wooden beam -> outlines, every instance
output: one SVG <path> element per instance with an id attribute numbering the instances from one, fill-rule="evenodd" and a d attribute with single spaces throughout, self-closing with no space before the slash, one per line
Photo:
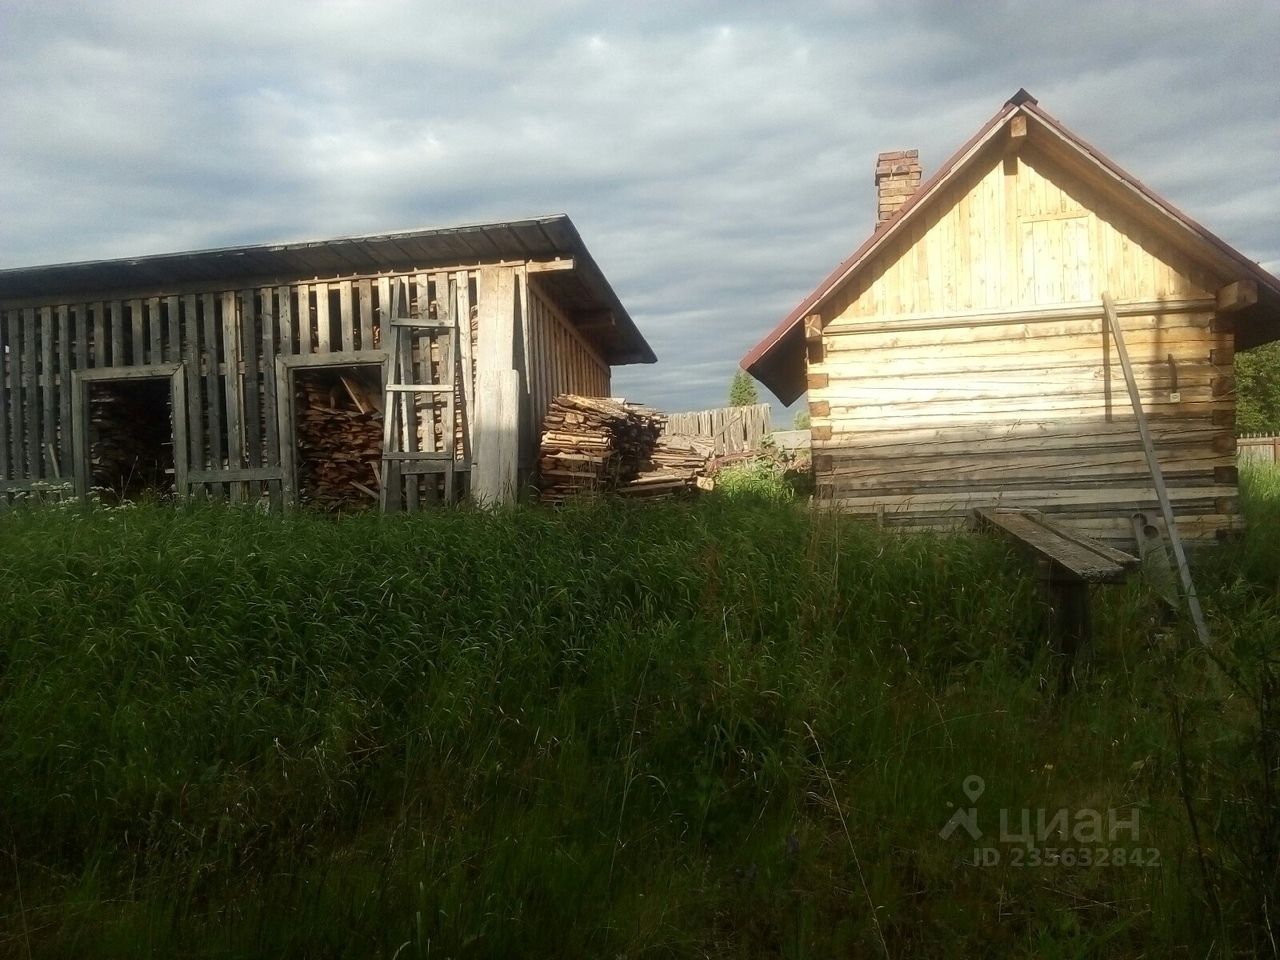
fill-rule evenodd
<path id="1" fill-rule="evenodd" d="M 824 400 L 820 401 L 810 401 L 809 406 L 809 412 L 811 417 L 817 417 L 821 418 L 830 416 L 830 406 L 829 401 Z"/>
<path id="2" fill-rule="evenodd" d="M 1011 118 L 1009 130 L 1010 140 L 1017 146 L 1021 146 L 1021 144 L 1026 142 L 1028 128 L 1026 115 L 1018 114 Z"/>
<path id="3" fill-rule="evenodd" d="M 534 273 L 569 271 L 575 269 L 575 261 L 571 258 L 564 258 L 551 261 L 530 261 L 526 266 L 527 272 Z"/>
<path id="4" fill-rule="evenodd" d="M 804 318 L 804 330 L 806 340 L 813 340 L 820 339 L 822 335 L 823 329 L 822 319 L 820 314 L 810 314 Z"/>
<path id="5" fill-rule="evenodd" d="M 1216 300 L 1217 310 L 1221 313 L 1227 313 L 1237 311 L 1258 303 L 1258 291 L 1256 279 L 1244 279 L 1227 284 L 1217 291 Z"/>
<path id="6" fill-rule="evenodd" d="M 1183 593 L 1200 643 L 1206 647 L 1209 643 L 1209 636 L 1177 526 L 1170 499 L 1147 420 L 1143 412 L 1141 399 L 1115 308 L 1109 294 L 1104 293 L 1102 299 L 1106 324 L 1113 336 L 1139 430 L 1148 466 L 1159 501 L 1166 531 L 1172 546 L 1183 589 Z"/>
<path id="7" fill-rule="evenodd" d="M 826 373 L 809 373 L 807 379 L 807 388 L 811 390 L 816 389 L 824 389 L 828 387 L 829 383 L 829 375 Z"/>

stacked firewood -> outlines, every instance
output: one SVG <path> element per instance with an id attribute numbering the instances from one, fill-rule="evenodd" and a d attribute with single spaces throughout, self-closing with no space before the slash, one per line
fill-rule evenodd
<path id="1" fill-rule="evenodd" d="M 545 502 L 560 502 L 574 494 L 614 490 L 634 479 L 647 467 L 663 426 L 662 415 L 639 406 L 608 398 L 593 398 L 574 395 L 559 395 L 551 402 L 544 420 L 539 463 L 542 497 Z"/>
<path id="2" fill-rule="evenodd" d="M 300 485 L 304 500 L 327 510 L 377 505 L 381 485 L 381 459 L 383 432 L 383 400 L 377 388 L 349 372 L 322 377 L 299 378 L 296 409 Z"/>
<path id="3" fill-rule="evenodd" d="M 707 438 L 661 434 L 665 419 L 661 413 L 639 405 L 611 399 L 561 395 L 552 401 L 544 422 L 540 461 L 542 499 L 547 502 L 560 502 L 577 493 L 612 491 L 633 498 L 663 499 L 689 493 L 705 485 L 709 461 L 715 444 Z"/>
<path id="4" fill-rule="evenodd" d="M 714 441 L 709 438 L 680 435 L 663 435 L 658 440 L 644 469 L 632 480 L 618 489 L 624 496 L 648 499 L 664 499 L 691 492 L 705 486 L 708 464 L 714 452 Z"/>

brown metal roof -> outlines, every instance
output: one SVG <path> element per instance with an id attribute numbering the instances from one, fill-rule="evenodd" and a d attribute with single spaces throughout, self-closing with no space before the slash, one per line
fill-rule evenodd
<path id="1" fill-rule="evenodd" d="M 542 274 L 542 281 L 571 316 L 579 313 L 592 319 L 591 338 L 609 364 L 652 363 L 657 358 L 588 251 L 571 220 L 565 214 L 523 220 L 299 242 L 221 248 L 127 258 L 2 269 L 0 273 L 0 300 L 144 290 L 159 292 L 176 284 L 253 280 L 267 282 L 389 270 L 572 257 L 575 269 Z M 600 324 L 599 317 L 608 314 L 613 323 Z"/>
<path id="2" fill-rule="evenodd" d="M 1174 227 L 1179 228 L 1259 282 L 1260 297 L 1265 293 L 1271 306 L 1280 312 L 1280 281 L 1134 178 L 1045 112 L 1028 92 L 1021 88 L 1013 97 L 923 183 L 920 188 L 849 257 L 843 261 L 769 333 L 751 349 L 739 364 L 789 405 L 805 391 L 803 320 L 869 261 L 870 257 L 920 208 L 997 134 L 1017 112 L 1034 117 L 1044 128 L 1100 166 L 1125 188 L 1163 214 Z"/>

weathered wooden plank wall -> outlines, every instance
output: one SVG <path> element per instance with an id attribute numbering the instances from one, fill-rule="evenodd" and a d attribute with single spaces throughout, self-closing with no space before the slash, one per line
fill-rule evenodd
<path id="1" fill-rule="evenodd" d="M 531 435 L 536 437 L 540 432 L 543 419 L 552 399 L 559 394 L 574 394 L 596 397 L 608 397 L 610 390 L 610 367 L 541 288 L 535 276 L 529 282 L 529 341 L 527 349 L 529 374 L 529 408 L 526 414 Z"/>
<path id="2" fill-rule="evenodd" d="M 281 447 L 294 439 L 280 433 L 282 390 L 275 358 L 341 356 L 346 361 L 382 362 L 385 318 L 398 288 L 402 315 L 458 321 L 455 356 L 444 357 L 435 334 L 416 338 L 407 375 L 415 382 L 432 384 L 461 370 L 455 392 L 416 395 L 410 402 L 411 444 L 425 452 L 443 449 L 445 429 L 453 429 L 459 465 L 468 465 L 475 443 L 476 376 L 480 366 L 482 314 L 505 317 L 507 333 L 483 345 L 499 368 L 518 369 L 520 434 L 529 447 L 519 459 L 526 464 L 548 402 L 558 392 L 608 395 L 609 367 L 537 283 L 530 283 L 522 264 L 490 267 L 465 267 L 230 287 L 210 285 L 132 294 L 0 304 L 0 484 L 8 491 L 69 475 L 74 457 L 71 426 L 74 371 L 135 368 L 180 360 L 185 367 L 184 451 L 193 495 L 241 502 L 284 499 L 285 463 Z M 405 501 L 434 498 L 436 479 L 424 476 L 406 480 Z"/>
<path id="3" fill-rule="evenodd" d="M 747 406 L 731 407 L 668 414 L 664 433 L 705 437 L 714 441 L 714 454 L 735 453 L 759 449 L 763 439 L 771 430 L 771 408 L 768 403 Z"/>

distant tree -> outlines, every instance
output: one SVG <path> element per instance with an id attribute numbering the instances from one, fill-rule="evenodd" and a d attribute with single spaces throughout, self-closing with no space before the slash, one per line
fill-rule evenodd
<path id="1" fill-rule="evenodd" d="M 1236 427 L 1238 433 L 1254 433 L 1271 434 L 1280 433 L 1280 343 L 1271 343 L 1236 355 L 1235 366 L 1237 393 Z"/>
<path id="2" fill-rule="evenodd" d="M 811 417 L 809 411 L 806 409 L 797 412 L 794 419 L 794 429 L 799 430 L 808 430 L 811 426 Z"/>
<path id="3" fill-rule="evenodd" d="M 754 379 L 742 369 L 738 369 L 735 373 L 731 385 L 729 399 L 729 405 L 734 407 L 755 405 L 760 402 Z"/>

